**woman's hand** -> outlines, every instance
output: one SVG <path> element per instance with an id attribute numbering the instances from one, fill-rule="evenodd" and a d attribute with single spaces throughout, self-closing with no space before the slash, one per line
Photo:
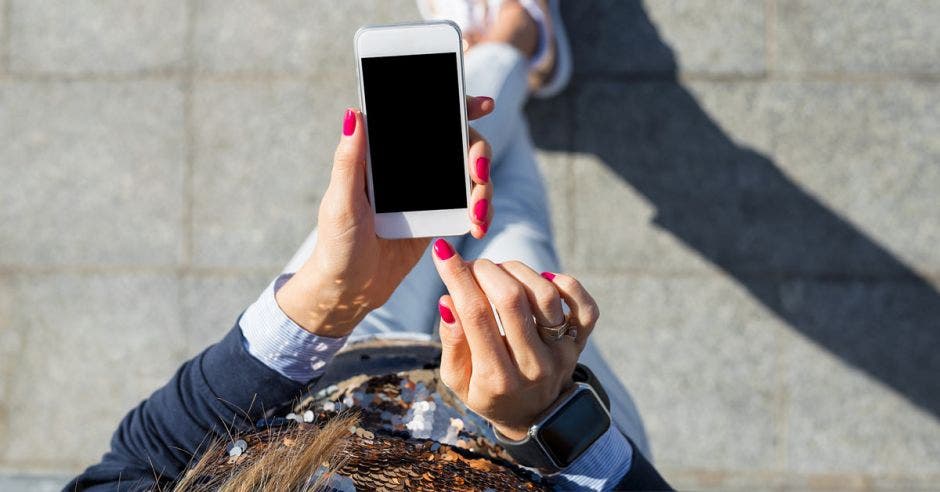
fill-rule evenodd
<path id="1" fill-rule="evenodd" d="M 284 313 L 306 330 L 321 336 L 340 337 L 349 334 L 368 312 L 384 303 L 420 258 L 429 243 L 427 238 L 389 240 L 376 237 L 372 208 L 367 196 L 366 173 L 367 142 L 361 112 L 347 109 L 343 123 L 343 135 L 335 152 L 330 184 L 320 204 L 317 243 L 311 256 L 293 277 L 278 291 L 276 299 Z M 470 129 L 469 160 L 473 184 L 469 211 L 473 225 L 470 233 L 476 238 L 483 238 L 494 212 L 490 204 L 493 192 L 489 177 L 490 149 L 488 143 L 474 130 Z M 487 97 L 474 97 L 467 100 L 468 113 L 471 120 L 485 116 L 494 109 L 494 101 Z M 415 152 L 421 152 L 420 129 L 415 129 Z M 474 212 L 485 207 L 487 212 L 477 218 Z"/>
<path id="2" fill-rule="evenodd" d="M 464 262 L 447 242 L 440 238 L 434 245 L 435 264 L 449 292 L 440 299 L 441 322 L 440 335 L 443 348 L 440 373 L 442 381 L 470 408 L 491 422 L 497 430 L 510 439 L 521 440 L 537 417 L 557 400 L 561 392 L 571 385 L 574 368 L 599 315 L 596 303 L 578 281 L 569 276 L 545 272 L 540 274 L 520 262 L 508 262 L 497 265 L 487 260 Z M 561 299 L 570 307 L 571 322 L 578 332 L 574 339 L 566 336 L 556 341 L 541 334 L 536 325 L 556 326 L 564 322 Z M 500 335 L 491 306 L 498 312 L 506 337 Z"/>

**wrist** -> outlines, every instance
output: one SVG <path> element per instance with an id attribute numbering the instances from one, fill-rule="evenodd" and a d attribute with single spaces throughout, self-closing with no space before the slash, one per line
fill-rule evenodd
<path id="1" fill-rule="evenodd" d="M 525 436 L 521 439 L 509 437 L 494 426 L 497 441 L 521 464 L 551 473 L 566 469 L 611 428 L 611 419 L 608 409 L 595 389 L 587 383 L 578 382 L 569 391 L 564 394 L 545 412 L 532 425 Z"/>
<path id="2" fill-rule="evenodd" d="M 534 414 L 524 425 L 517 422 L 509 423 L 491 422 L 492 427 L 505 437 L 512 440 L 519 441 L 525 439 L 531 428 L 545 412 L 555 406 L 561 396 L 571 388 L 573 381 L 565 381 L 557 391 L 553 392 L 556 396 L 550 401 L 544 405 L 542 409 Z M 516 415 L 517 418 L 522 416 Z"/>
<path id="3" fill-rule="evenodd" d="M 514 441 L 521 441 L 527 436 L 529 427 L 508 426 L 504 426 L 494 423 L 491 426 L 504 437 Z"/>
<path id="4" fill-rule="evenodd" d="M 281 275 L 264 290 L 257 300 L 245 310 L 238 322 L 241 329 L 246 350 L 256 359 L 283 376 L 296 382 L 306 384 L 324 373 L 333 355 L 343 347 L 347 337 L 336 337 L 318 336 L 302 328 L 289 318 L 277 303 L 275 295 L 290 279 L 293 275 Z"/>
<path id="5" fill-rule="evenodd" d="M 343 291 L 337 287 L 337 283 L 326 281 L 318 276 L 306 274 L 303 268 L 275 293 L 275 300 L 282 311 L 295 323 L 306 331 L 315 335 L 336 338 L 348 336 L 370 310 L 364 305 L 351 301 L 347 301 Z"/>

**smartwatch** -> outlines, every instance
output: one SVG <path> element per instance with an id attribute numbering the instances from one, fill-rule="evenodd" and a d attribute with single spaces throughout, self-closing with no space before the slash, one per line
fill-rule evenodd
<path id="1" fill-rule="evenodd" d="M 547 474 L 557 473 L 569 466 L 609 429 L 611 422 L 608 399 L 606 393 L 591 371 L 579 363 L 573 375 L 574 385 L 560 396 L 553 405 L 537 418 L 522 440 L 514 441 L 502 435 L 494 428 L 494 433 L 499 444 L 521 465 L 538 469 Z"/>

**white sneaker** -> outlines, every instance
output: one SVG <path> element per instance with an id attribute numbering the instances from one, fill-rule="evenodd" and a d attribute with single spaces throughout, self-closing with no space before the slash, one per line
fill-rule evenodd
<path id="1" fill-rule="evenodd" d="M 571 77 L 572 65 L 570 48 L 560 13 L 560 0 L 518 0 L 536 22 L 539 34 L 539 39 L 536 51 L 529 63 L 529 83 L 535 97 L 546 98 L 556 95 L 566 87 Z M 425 20 L 451 20 L 457 24 L 467 39 L 480 38 L 495 21 L 503 0 L 416 0 L 419 11 Z"/>

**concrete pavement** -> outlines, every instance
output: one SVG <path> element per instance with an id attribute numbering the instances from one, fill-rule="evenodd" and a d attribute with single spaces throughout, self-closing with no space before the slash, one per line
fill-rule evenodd
<path id="1" fill-rule="evenodd" d="M 932 489 L 940 482 L 940 104 L 940 4 L 927 0 L 852 1 L 770 0 L 568 0 L 563 8 L 573 42 L 576 75 L 570 89 L 554 100 L 532 102 L 527 110 L 549 186 L 559 247 L 566 270 L 581 277 L 600 301 L 603 319 L 595 335 L 638 401 L 658 464 L 674 485 L 684 488 L 777 488 Z M 99 458 L 120 416 L 170 376 L 178 364 L 224 333 L 282 265 L 314 224 L 344 108 L 357 103 L 351 35 L 360 24 L 414 19 L 418 16 L 411 0 L 305 1 L 132 0 L 120 2 L 0 0 L 0 390 L 0 488 L 45 490 Z"/>

